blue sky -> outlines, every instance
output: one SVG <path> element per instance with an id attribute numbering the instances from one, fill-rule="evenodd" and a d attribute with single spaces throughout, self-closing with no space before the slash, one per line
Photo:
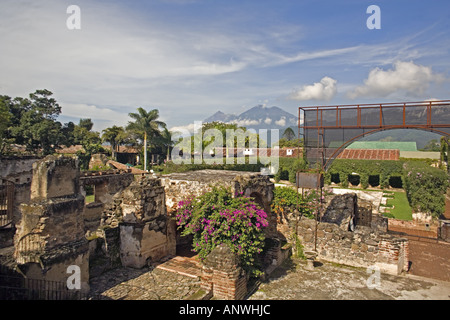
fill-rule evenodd
<path id="1" fill-rule="evenodd" d="M 109 1 L 3 0 L 0 4 L 0 95 L 23 96 L 42 88 L 52 91 L 62 107 L 61 122 L 76 121 L 80 118 L 92 118 L 97 131 L 113 125 L 125 125 L 129 119 L 127 115 L 141 106 L 147 109 L 159 108 L 161 118 L 170 128 L 187 126 L 197 120 L 202 120 L 219 110 L 228 113 L 240 113 L 256 105 L 277 106 L 296 115 L 298 106 L 347 104 L 449 99 L 450 75 L 450 1 L 436 1 L 232 1 L 176 0 L 132 1 Z M 373 4 L 381 9 L 381 30 L 371 30 L 366 27 L 367 7 Z M 68 6 L 74 4 L 80 7 L 81 30 L 69 30 L 66 25 Z"/>

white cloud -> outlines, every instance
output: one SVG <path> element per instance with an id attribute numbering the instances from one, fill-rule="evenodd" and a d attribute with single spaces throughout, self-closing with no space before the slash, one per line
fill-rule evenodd
<path id="1" fill-rule="evenodd" d="M 245 127 L 255 125 L 259 125 L 261 122 L 261 120 L 257 120 L 243 119 L 237 119 L 239 120 L 234 120 L 230 122 L 238 125 L 239 126 Z"/>
<path id="2" fill-rule="evenodd" d="M 432 82 L 438 82 L 443 79 L 442 75 L 433 73 L 432 68 L 416 64 L 412 61 L 408 62 L 398 61 L 393 64 L 393 68 L 388 70 L 383 70 L 377 67 L 373 69 L 369 72 L 368 78 L 364 81 L 364 85 L 358 87 L 347 94 L 349 98 L 353 99 L 361 96 L 368 97 L 385 97 L 393 93 L 400 91 L 405 91 L 410 94 L 415 96 L 423 94 Z"/>
<path id="3" fill-rule="evenodd" d="M 196 132 L 197 131 L 193 131 L 198 128 L 197 127 L 194 123 L 189 124 L 184 126 L 176 126 L 169 128 L 169 132 L 170 131 L 177 134 L 181 136 L 188 136 Z"/>
<path id="4" fill-rule="evenodd" d="M 293 92 L 289 97 L 290 99 L 303 101 L 304 100 L 329 100 L 335 96 L 337 90 L 336 85 L 337 81 L 335 79 L 325 76 L 318 82 L 311 85 L 305 85 L 300 89 Z"/>
<path id="5" fill-rule="evenodd" d="M 281 126 L 285 126 L 286 124 L 286 117 L 281 117 L 280 120 L 276 121 L 275 122 L 276 125 Z"/>
<path id="6" fill-rule="evenodd" d="M 70 117 L 79 118 L 90 118 L 94 123 L 94 130 L 98 130 L 100 131 L 106 127 L 114 125 L 122 126 L 126 125 L 131 118 L 125 115 L 121 112 L 116 111 L 109 108 L 103 108 L 93 105 L 86 104 L 68 103 L 60 103 L 61 107 L 62 115 Z M 98 121 L 104 122 L 101 128 L 97 126 Z"/>
<path id="7" fill-rule="evenodd" d="M 270 125 L 272 123 L 272 119 L 268 118 L 267 117 L 264 121 L 265 124 Z"/>

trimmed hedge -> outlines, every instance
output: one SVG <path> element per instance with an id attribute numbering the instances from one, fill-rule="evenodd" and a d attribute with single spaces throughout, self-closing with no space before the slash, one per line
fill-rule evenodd
<path id="1" fill-rule="evenodd" d="M 296 172 L 304 170 L 308 168 L 307 162 L 302 158 L 289 158 L 279 157 L 279 168 L 278 172 L 274 176 L 275 181 L 278 182 L 281 180 L 288 180 L 292 183 L 296 183 Z"/>
<path id="2" fill-rule="evenodd" d="M 343 187 L 348 187 L 351 181 L 359 180 L 354 176 L 358 175 L 362 188 L 368 188 L 369 185 L 374 186 L 380 185 L 381 188 L 386 188 L 390 186 L 390 180 L 394 177 L 399 178 L 395 181 L 398 187 L 398 181 L 403 175 L 403 162 L 390 160 L 362 160 L 340 159 L 335 159 L 325 175 L 325 184 L 331 184 L 331 182 L 340 183 Z"/>

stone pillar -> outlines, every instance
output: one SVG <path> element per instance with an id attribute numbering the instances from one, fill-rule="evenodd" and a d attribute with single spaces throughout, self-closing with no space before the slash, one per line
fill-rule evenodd
<path id="1" fill-rule="evenodd" d="M 210 253 L 205 260 L 202 272 L 201 281 L 201 287 L 207 292 L 212 292 L 212 296 L 218 299 L 227 300 L 243 300 L 247 292 L 247 277 L 245 272 L 241 267 L 239 257 L 231 251 L 227 245 L 221 244 Z"/>
<path id="2" fill-rule="evenodd" d="M 78 159 L 70 157 L 61 157 L 50 156 L 33 164 L 33 172 L 30 203 L 21 205 L 20 208 L 22 216 L 15 235 L 15 248 L 14 257 L 27 277 L 62 282 L 66 282 L 69 275 L 67 271 L 68 267 L 74 265 L 80 268 L 81 289 L 87 292 L 89 288 L 89 267 L 88 260 L 89 252 L 88 243 L 84 236 L 84 221 L 83 217 L 84 197 L 79 191 L 79 174 Z"/>
<path id="3" fill-rule="evenodd" d="M 120 205 L 124 221 L 120 223 L 120 248 L 122 265 L 137 268 L 141 268 L 150 262 L 157 261 L 166 256 L 175 254 L 175 236 L 171 229 L 173 227 L 166 213 L 165 198 L 164 188 L 159 179 L 146 177 L 132 183 L 123 193 L 123 199 Z"/>

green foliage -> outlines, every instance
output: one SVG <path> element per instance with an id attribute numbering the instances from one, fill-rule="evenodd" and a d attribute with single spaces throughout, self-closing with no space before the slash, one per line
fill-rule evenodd
<path id="1" fill-rule="evenodd" d="M 289 140 L 286 138 L 280 138 L 278 142 L 278 146 L 281 148 L 287 147 L 290 148 L 294 148 L 301 147 L 303 146 L 303 142 L 302 139 L 295 139 Z"/>
<path id="2" fill-rule="evenodd" d="M 360 177 L 362 187 L 366 188 L 370 185 L 369 181 L 375 181 L 374 176 L 379 176 L 379 183 L 382 189 L 390 186 L 401 187 L 405 189 L 408 201 L 413 211 L 431 213 L 435 218 L 444 212 L 445 204 L 445 195 L 449 182 L 447 173 L 441 169 L 435 168 L 430 165 L 428 160 L 396 161 L 358 160 L 336 159 L 327 172 L 325 176 L 325 183 L 330 184 L 332 180 L 336 182 L 338 174 L 341 186 L 347 187 L 352 173 L 357 173 Z M 399 204 L 403 206 L 401 200 Z M 407 206 L 403 207 L 407 210 Z"/>
<path id="3" fill-rule="evenodd" d="M 440 159 L 441 163 L 440 164 L 442 169 L 444 167 L 444 163 L 446 163 L 448 165 L 449 145 L 448 137 L 441 137 L 440 144 L 441 142 L 440 155 Z M 448 167 L 447 170 L 448 172 Z"/>
<path id="4" fill-rule="evenodd" d="M 190 171 L 203 170 L 207 169 L 216 170 L 245 171 L 254 172 L 260 172 L 261 168 L 266 167 L 258 161 L 257 163 L 249 163 L 251 162 L 247 157 L 244 164 L 238 164 L 240 163 L 229 164 L 176 164 L 171 161 L 168 161 L 162 165 L 154 166 L 151 168 L 156 172 L 164 174 L 185 172 Z"/>
<path id="5" fill-rule="evenodd" d="M 382 189 L 389 187 L 389 179 L 392 177 L 401 177 L 404 169 L 402 168 L 403 162 L 399 161 L 383 160 L 362 160 L 340 159 L 335 159 L 325 175 L 325 183 L 331 184 L 332 176 L 339 175 L 340 184 L 344 187 L 348 187 L 349 183 L 349 178 L 354 173 L 359 175 L 362 188 L 369 188 L 369 178 L 373 181 L 371 176 L 379 176 L 379 183 Z"/>
<path id="6" fill-rule="evenodd" d="M 4 152 L 11 141 L 8 136 L 8 128 L 11 122 L 12 115 L 10 112 L 10 107 L 9 109 L 10 102 L 10 98 L 6 96 L 0 96 L 0 155 Z"/>
<path id="7" fill-rule="evenodd" d="M 262 252 L 264 245 L 264 235 L 263 228 L 268 227 L 267 215 L 252 199 L 238 194 L 234 198 L 230 190 L 223 188 L 213 188 L 213 190 L 198 197 L 186 199 L 178 204 L 178 209 L 176 217 L 177 225 L 183 229 L 182 235 L 193 235 L 193 251 L 198 252 L 200 259 L 205 259 L 210 252 L 217 246 L 221 244 L 227 244 L 234 253 L 238 254 L 241 260 L 242 267 L 252 275 L 259 275 L 261 271 L 259 270 L 257 258 L 258 254 Z"/>
<path id="8" fill-rule="evenodd" d="M 121 143 L 126 139 L 126 135 L 125 130 L 123 127 L 115 126 L 114 124 L 114 126 L 107 128 L 102 131 L 102 140 L 109 143 L 111 146 L 111 151 L 113 159 L 116 159 L 116 154 Z"/>
<path id="9" fill-rule="evenodd" d="M 159 116 L 159 110 L 155 109 L 148 111 L 140 107 L 137 109 L 138 113 L 129 113 L 129 115 L 134 121 L 129 122 L 126 129 L 135 134 L 143 142 L 144 152 L 144 170 L 147 170 L 147 153 L 148 141 L 150 141 L 151 147 L 154 147 L 156 142 L 161 135 L 160 127 L 161 128 L 167 127 L 165 123 L 158 120 Z"/>
<path id="10" fill-rule="evenodd" d="M 292 236 L 295 247 L 295 257 L 304 260 L 306 260 L 306 256 L 304 254 L 304 247 L 301 242 L 300 238 L 299 238 L 297 233 L 295 231 Z"/>
<path id="11" fill-rule="evenodd" d="M 296 183 L 296 173 L 303 170 L 307 169 L 307 165 L 306 161 L 302 158 L 287 158 L 279 157 L 279 169 L 274 178 L 277 183 L 281 180 L 288 180 L 292 183 Z"/>
<path id="12" fill-rule="evenodd" d="M 3 106 L 8 106 L 10 115 L 9 122 L 9 126 L 6 131 L 4 129 L 2 134 L 8 136 L 10 143 L 16 143 L 26 146 L 27 150 L 45 155 L 50 154 L 54 151 L 55 146 L 59 145 L 62 139 L 61 131 L 62 125 L 55 120 L 61 112 L 61 108 L 54 98 L 52 98 L 52 92 L 45 90 L 38 90 L 30 94 L 28 98 L 16 98 L 12 100 L 6 96 L 2 96 Z"/>
<path id="13" fill-rule="evenodd" d="M 224 147 L 234 147 L 243 148 L 258 147 L 266 143 L 260 139 L 260 135 L 244 127 L 240 127 L 236 124 L 225 123 L 218 121 L 213 121 L 215 122 L 204 123 L 201 129 L 198 133 L 191 137 L 191 149 L 192 153 L 196 149 L 195 145 L 200 143 L 199 141 L 201 138 L 202 152 L 206 149 L 212 149 L 217 146 Z M 219 141 L 214 141 L 219 138 Z"/>
<path id="14" fill-rule="evenodd" d="M 432 139 L 421 149 L 419 150 L 422 151 L 439 152 L 440 152 L 441 148 L 440 143 L 436 140 L 438 139 Z"/>
<path id="15" fill-rule="evenodd" d="M 449 178 L 446 172 L 437 168 L 431 167 L 420 161 L 411 161 L 404 164 L 404 186 L 409 203 L 414 211 L 421 212 L 431 213 L 433 217 L 438 217 L 445 211 L 445 194 L 449 185 Z"/>
<path id="16" fill-rule="evenodd" d="M 302 194 L 297 193 L 295 189 L 288 187 L 276 187 L 274 190 L 274 197 L 271 205 L 272 211 L 278 214 L 282 214 L 292 212 L 296 209 L 302 215 L 309 218 L 314 218 L 313 204 L 319 200 L 319 196 L 316 190 L 309 190 Z"/>

